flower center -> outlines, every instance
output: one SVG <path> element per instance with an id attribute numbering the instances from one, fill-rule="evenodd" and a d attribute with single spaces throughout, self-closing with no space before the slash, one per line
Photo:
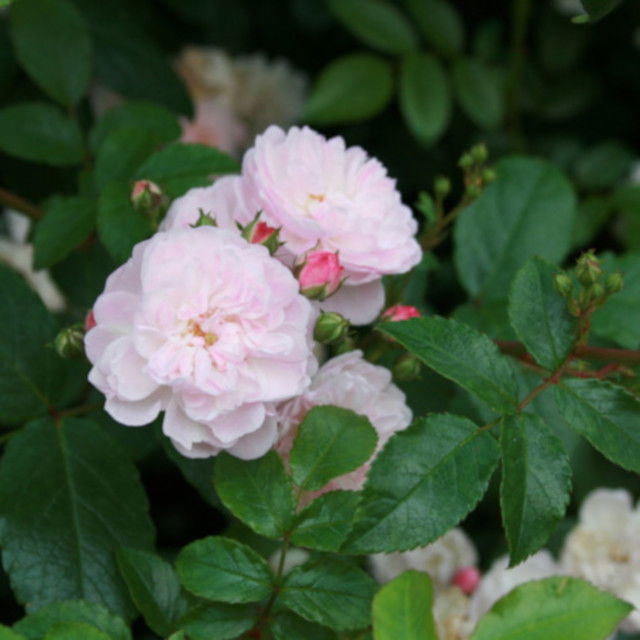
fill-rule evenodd
<path id="1" fill-rule="evenodd" d="M 187 331 L 195 337 L 202 338 L 207 346 L 212 346 L 218 340 L 218 336 L 214 333 L 210 331 L 204 331 L 198 322 L 192 319 L 187 323 Z"/>

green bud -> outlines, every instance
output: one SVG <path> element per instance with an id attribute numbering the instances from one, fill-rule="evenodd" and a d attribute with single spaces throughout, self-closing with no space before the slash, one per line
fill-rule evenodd
<path id="1" fill-rule="evenodd" d="M 470 153 L 464 153 L 460 158 L 458 162 L 458 166 L 463 169 L 468 169 L 472 167 L 474 163 L 474 160 Z"/>
<path id="2" fill-rule="evenodd" d="M 495 169 L 491 168 L 485 168 L 482 174 L 482 178 L 484 183 L 490 183 L 494 181 L 496 179 L 497 175 Z"/>
<path id="3" fill-rule="evenodd" d="M 598 283 L 594 283 L 590 288 L 589 286 L 588 294 L 590 300 L 598 300 L 604 297 L 606 293 L 605 289 L 602 285 Z"/>
<path id="4" fill-rule="evenodd" d="M 623 288 L 624 284 L 624 275 L 620 272 L 614 272 L 609 275 L 606 280 L 606 289 L 609 294 L 617 293 Z"/>
<path id="5" fill-rule="evenodd" d="M 355 339 L 348 335 L 341 341 L 340 341 L 335 350 L 337 356 L 354 350 L 356 347 Z"/>
<path id="6" fill-rule="evenodd" d="M 469 184 L 466 188 L 466 195 L 469 197 L 474 199 L 479 197 L 480 196 L 482 192 L 482 188 L 479 186 L 475 184 Z"/>
<path id="7" fill-rule="evenodd" d="M 195 224 L 189 226 L 193 227 L 191 228 L 196 228 L 204 226 L 210 226 L 217 227 L 217 223 L 215 219 L 209 213 L 205 213 L 203 209 L 199 209 L 199 217 Z"/>
<path id="8" fill-rule="evenodd" d="M 476 164 L 481 164 L 487 161 L 488 155 L 488 149 L 484 143 L 480 143 L 472 148 L 470 152 L 471 156 Z"/>
<path id="9" fill-rule="evenodd" d="M 412 354 L 406 353 L 397 360 L 393 367 L 393 375 L 396 380 L 403 381 L 410 381 L 419 378 L 421 370 L 421 364 L 417 357 Z"/>
<path id="10" fill-rule="evenodd" d="M 334 344 L 342 340 L 347 334 L 350 326 L 348 320 L 341 315 L 335 312 L 322 312 L 315 325 L 314 330 L 314 339 L 319 342 L 325 344 Z"/>
<path id="11" fill-rule="evenodd" d="M 434 182 L 434 189 L 436 196 L 442 198 L 447 196 L 451 190 L 451 181 L 447 177 L 443 176 L 438 176 Z"/>
<path id="12" fill-rule="evenodd" d="M 561 296 L 566 297 L 570 294 L 573 288 L 573 282 L 570 276 L 563 272 L 554 275 L 554 286 L 556 290 Z"/>
<path id="13" fill-rule="evenodd" d="M 63 358 L 70 358 L 79 356 L 84 353 L 84 331 L 82 325 L 76 324 L 65 328 L 60 331 L 55 338 L 53 345 L 57 353 Z"/>
<path id="14" fill-rule="evenodd" d="M 590 285 L 596 282 L 602 273 L 602 269 L 599 260 L 592 249 L 581 255 L 578 259 L 576 267 L 576 276 L 580 283 L 586 286 Z"/>
<path id="15" fill-rule="evenodd" d="M 419 193 L 418 201 L 415 206 L 423 215 L 429 226 L 434 224 L 437 216 L 434 202 L 432 197 L 426 192 L 423 191 Z"/>

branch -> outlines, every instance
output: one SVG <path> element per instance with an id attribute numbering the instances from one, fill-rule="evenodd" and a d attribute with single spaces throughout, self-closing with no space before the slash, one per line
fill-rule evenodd
<path id="1" fill-rule="evenodd" d="M 33 203 L 7 190 L 0 188 L 0 203 L 6 207 L 14 209 L 25 214 L 34 220 L 39 220 L 45 215 L 45 211 Z"/>
<path id="2" fill-rule="evenodd" d="M 632 350 L 613 348 L 592 347 L 592 346 L 583 345 L 576 348 L 575 353 L 576 358 L 584 359 L 625 362 L 640 363 L 640 350 Z M 510 355 L 517 357 L 528 355 L 527 349 L 523 343 L 515 341 L 506 341 L 498 340 L 495 341 L 501 352 Z"/>

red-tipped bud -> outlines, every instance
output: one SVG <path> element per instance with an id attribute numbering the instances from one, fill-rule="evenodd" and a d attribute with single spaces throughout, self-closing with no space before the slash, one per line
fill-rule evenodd
<path id="1" fill-rule="evenodd" d="M 265 222 L 259 220 L 263 212 L 258 212 L 251 223 L 244 226 L 240 226 L 242 237 L 249 242 L 255 244 L 260 244 L 266 247 L 272 256 L 282 244 L 279 239 L 279 229 L 272 227 Z"/>
<path id="2" fill-rule="evenodd" d="M 395 305 L 390 307 L 383 312 L 381 316 L 381 320 L 388 321 L 401 321 L 410 319 L 420 317 L 421 315 L 417 308 L 407 305 Z"/>
<path id="3" fill-rule="evenodd" d="M 89 310 L 85 318 L 84 324 L 84 328 L 85 332 L 87 332 L 96 326 L 96 322 L 93 310 Z"/>
<path id="4" fill-rule="evenodd" d="M 459 569 L 453 576 L 452 583 L 460 588 L 464 593 L 468 595 L 474 592 L 478 586 L 481 578 L 479 570 L 475 567 L 470 566 Z"/>
<path id="5" fill-rule="evenodd" d="M 329 251 L 317 250 L 312 250 L 305 255 L 304 261 L 296 270 L 302 294 L 311 299 L 323 300 L 336 292 L 343 282 L 344 269 L 341 265 L 337 254 Z"/>
<path id="6" fill-rule="evenodd" d="M 145 213 L 160 206 L 162 202 L 162 192 L 158 185 L 151 181 L 147 180 L 139 180 L 134 183 L 131 195 L 131 201 L 135 209 L 140 212 Z"/>

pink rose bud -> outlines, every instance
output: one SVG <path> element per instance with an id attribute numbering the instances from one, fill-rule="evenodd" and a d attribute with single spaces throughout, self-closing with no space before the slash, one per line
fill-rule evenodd
<path id="1" fill-rule="evenodd" d="M 420 312 L 415 307 L 407 305 L 395 305 L 385 310 L 381 315 L 381 319 L 387 321 L 401 321 L 419 317 L 421 316 Z"/>
<path id="2" fill-rule="evenodd" d="M 312 250 L 305 255 L 304 262 L 296 269 L 302 294 L 311 299 L 323 300 L 335 293 L 342 284 L 344 268 L 340 264 L 337 253 L 319 250 Z"/>
<path id="3" fill-rule="evenodd" d="M 478 586 L 481 576 L 479 570 L 475 567 L 470 566 L 459 569 L 453 576 L 452 583 L 460 588 L 464 593 L 468 595 L 474 592 Z"/>
<path id="4" fill-rule="evenodd" d="M 161 189 L 154 182 L 147 180 L 137 180 L 134 184 L 131 194 L 131 201 L 136 211 L 146 214 L 153 210 L 158 209 L 162 202 L 163 196 Z"/>
<path id="5" fill-rule="evenodd" d="M 254 244 L 262 244 L 273 234 L 277 232 L 277 229 L 268 225 L 267 223 L 263 222 L 258 222 L 254 229 L 249 241 Z"/>
<path id="6" fill-rule="evenodd" d="M 241 228 L 241 234 L 244 239 L 253 244 L 260 244 L 266 247 L 272 256 L 282 244 L 279 240 L 279 229 L 275 228 L 260 220 L 262 212 L 258 212 L 251 223 Z"/>
<path id="7" fill-rule="evenodd" d="M 96 322 L 93 310 L 89 310 L 85 318 L 84 324 L 84 328 L 85 332 L 87 332 L 96 326 Z"/>

